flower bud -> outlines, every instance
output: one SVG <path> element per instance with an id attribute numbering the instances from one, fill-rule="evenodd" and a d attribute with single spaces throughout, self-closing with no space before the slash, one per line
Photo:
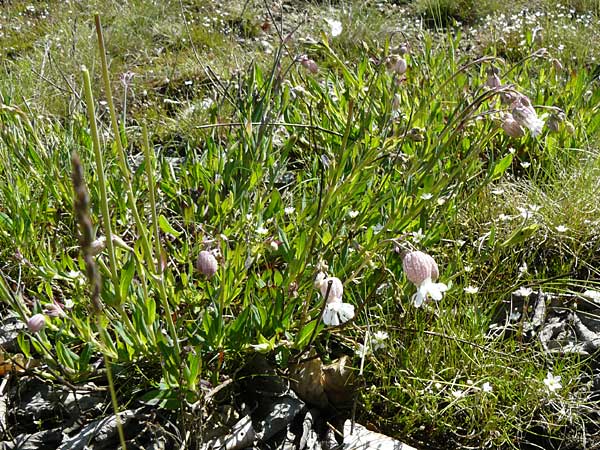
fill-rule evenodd
<path id="1" fill-rule="evenodd" d="M 46 324 L 45 314 L 38 313 L 29 318 L 27 322 L 27 326 L 30 332 L 35 333 L 39 332 Z"/>
<path id="2" fill-rule="evenodd" d="M 547 121 L 547 125 L 548 127 L 551 131 L 558 132 L 560 129 L 561 124 L 563 123 L 565 119 L 565 115 L 562 111 L 558 111 L 551 114 Z"/>
<path id="3" fill-rule="evenodd" d="M 66 317 L 66 315 L 61 304 L 56 301 L 53 301 L 53 303 L 46 306 L 44 310 L 44 312 L 47 316 L 52 317 Z"/>
<path id="4" fill-rule="evenodd" d="M 407 68 L 407 63 L 405 59 L 398 55 L 390 55 L 386 60 L 386 66 L 389 71 L 397 74 L 398 75 L 402 75 L 406 72 Z"/>
<path id="5" fill-rule="evenodd" d="M 487 77 L 486 86 L 492 89 L 499 88 L 502 86 L 501 81 L 498 75 L 498 69 L 494 67 L 491 67 L 487 69 Z"/>
<path id="6" fill-rule="evenodd" d="M 519 138 L 524 135 L 524 131 L 520 125 L 516 122 L 511 114 L 505 114 L 502 124 L 502 128 L 508 136 L 515 138 Z"/>
<path id="7" fill-rule="evenodd" d="M 312 74 L 314 74 L 318 73 L 318 66 L 314 60 L 309 58 L 305 55 L 304 55 L 300 57 L 300 64 L 307 70 Z"/>
<path id="8" fill-rule="evenodd" d="M 421 285 L 426 279 L 436 280 L 439 276 L 439 270 L 437 265 L 433 258 L 429 255 L 420 251 L 413 251 L 405 255 L 403 259 L 403 269 L 408 279 L 417 286 Z"/>
<path id="9" fill-rule="evenodd" d="M 200 273 L 208 278 L 212 277 L 216 273 L 218 269 L 218 263 L 216 259 L 212 253 L 204 250 L 200 252 L 197 258 L 196 264 L 196 268 Z"/>

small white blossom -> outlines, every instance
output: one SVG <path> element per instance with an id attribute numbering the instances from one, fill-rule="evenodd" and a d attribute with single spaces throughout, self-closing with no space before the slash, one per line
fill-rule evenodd
<path id="1" fill-rule="evenodd" d="M 363 358 L 370 354 L 370 350 L 369 347 L 359 343 L 357 348 L 355 352 L 355 354 L 361 358 Z"/>
<path id="2" fill-rule="evenodd" d="M 489 382 L 485 382 L 481 387 L 482 391 L 488 393 L 489 393 L 493 392 L 493 388 L 491 384 Z"/>
<path id="3" fill-rule="evenodd" d="M 284 209 L 284 213 L 287 215 L 290 215 L 294 213 L 295 212 L 295 208 L 293 207 L 287 207 Z"/>
<path id="4" fill-rule="evenodd" d="M 523 169 L 526 169 L 530 167 L 531 165 L 531 163 L 529 162 L 521 162 L 520 165 Z"/>
<path id="5" fill-rule="evenodd" d="M 359 215 L 359 211 L 355 210 L 352 210 L 348 212 L 348 216 L 351 218 L 355 218 Z"/>
<path id="6" fill-rule="evenodd" d="M 388 338 L 389 337 L 388 333 L 387 333 L 383 331 L 378 331 L 373 334 L 372 339 L 372 346 L 374 351 L 377 350 L 382 349 L 386 347 L 386 343 L 385 342 Z"/>
<path id="7" fill-rule="evenodd" d="M 534 291 L 530 288 L 523 286 L 522 285 L 519 289 L 514 292 L 515 295 L 522 297 L 529 297 L 533 292 Z"/>
<path id="8" fill-rule="evenodd" d="M 260 226 L 255 230 L 257 234 L 262 235 L 266 235 L 268 233 L 268 229 L 262 226 Z"/>
<path id="9" fill-rule="evenodd" d="M 451 392 L 452 396 L 458 399 L 459 398 L 461 398 L 465 396 L 465 392 L 462 390 L 454 390 L 452 391 Z"/>
<path id="10" fill-rule="evenodd" d="M 464 288 L 464 292 L 468 294 L 475 294 L 479 292 L 479 288 L 475 286 L 468 286 Z"/>
<path id="11" fill-rule="evenodd" d="M 551 372 L 547 372 L 547 376 L 546 377 L 543 381 L 546 386 L 550 392 L 554 392 L 562 388 L 562 384 L 560 383 L 561 379 L 561 376 L 554 376 Z"/>
<path id="12" fill-rule="evenodd" d="M 568 229 L 569 228 L 564 225 L 560 225 L 556 227 L 556 231 L 559 233 L 563 233 L 567 231 Z"/>
<path id="13" fill-rule="evenodd" d="M 600 301 L 600 291 L 594 290 L 586 290 L 582 295 L 594 301 Z"/>
<path id="14" fill-rule="evenodd" d="M 433 194 L 429 193 L 424 193 L 420 195 L 420 198 L 423 200 L 428 200 L 432 198 L 433 196 Z"/>
<path id="15" fill-rule="evenodd" d="M 340 35 L 341 34 L 343 29 L 342 24 L 339 20 L 331 19 L 325 19 L 325 20 L 328 24 L 330 28 L 331 35 L 332 37 L 336 37 Z"/>
<path id="16" fill-rule="evenodd" d="M 526 262 L 524 262 L 518 269 L 521 275 L 522 275 L 528 272 L 528 267 Z"/>

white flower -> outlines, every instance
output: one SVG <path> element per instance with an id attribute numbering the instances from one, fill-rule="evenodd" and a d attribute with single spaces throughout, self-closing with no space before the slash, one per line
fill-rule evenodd
<path id="1" fill-rule="evenodd" d="M 382 349 L 386 347 L 386 343 L 385 342 L 388 338 L 389 337 L 388 333 L 387 333 L 383 331 L 378 331 L 373 334 L 372 339 L 372 347 L 374 351 L 377 350 Z"/>
<path id="2" fill-rule="evenodd" d="M 420 198 L 423 200 L 428 200 L 432 198 L 433 196 L 433 194 L 429 193 L 424 193 L 420 195 Z"/>
<path id="3" fill-rule="evenodd" d="M 284 209 L 284 213 L 287 215 L 290 215 L 294 213 L 295 212 L 295 208 L 293 207 L 287 207 Z"/>
<path id="4" fill-rule="evenodd" d="M 351 218 L 355 218 L 359 215 L 359 211 L 353 210 L 352 210 L 348 212 L 348 216 Z"/>
<path id="5" fill-rule="evenodd" d="M 262 226 L 260 226 L 256 229 L 256 233 L 260 235 L 266 235 L 268 233 L 268 229 Z"/>
<path id="6" fill-rule="evenodd" d="M 369 347 L 359 343 L 357 348 L 355 352 L 358 357 L 363 358 L 371 353 Z"/>
<path id="7" fill-rule="evenodd" d="M 526 262 L 524 262 L 518 269 L 521 275 L 527 273 L 528 271 L 528 267 Z"/>
<path id="8" fill-rule="evenodd" d="M 345 323 L 350 320 L 354 317 L 354 305 L 347 303 L 343 303 L 339 298 L 334 298 L 334 300 L 328 302 L 323 313 L 323 317 L 322 317 L 324 324 L 330 326 L 336 326 Z"/>
<path id="9" fill-rule="evenodd" d="M 430 296 L 433 300 L 437 301 L 441 300 L 443 296 L 443 292 L 447 291 L 448 288 L 446 284 L 442 283 L 434 283 L 430 278 L 426 278 L 418 287 L 417 293 L 412 296 L 412 300 L 415 307 L 420 307 Z"/>
<path id="10" fill-rule="evenodd" d="M 479 288 L 475 286 L 468 286 L 464 288 L 464 292 L 468 294 L 475 294 L 479 292 Z"/>
<path id="11" fill-rule="evenodd" d="M 562 388 L 562 384 L 560 383 L 561 377 L 562 376 L 554 376 L 549 370 L 546 377 L 543 381 L 546 386 L 550 392 L 554 392 Z"/>
<path id="12" fill-rule="evenodd" d="M 586 290 L 582 295 L 594 301 L 600 301 L 600 291 L 594 290 Z"/>
<path id="13" fill-rule="evenodd" d="M 417 231 L 415 231 L 410 233 L 414 242 L 417 243 L 418 243 L 424 239 L 425 235 L 422 230 L 421 228 Z"/>
<path id="14" fill-rule="evenodd" d="M 556 231 L 560 233 L 563 233 L 567 231 L 568 229 L 569 228 L 564 225 L 560 225 L 556 227 Z"/>
<path id="15" fill-rule="evenodd" d="M 492 386 L 489 382 L 485 382 L 481 387 L 482 391 L 487 393 L 491 393 L 493 391 L 493 387 Z"/>
<path id="16" fill-rule="evenodd" d="M 454 390 L 452 391 L 451 392 L 452 396 L 458 399 L 459 398 L 461 398 L 465 396 L 465 392 L 462 390 Z"/>
<path id="17" fill-rule="evenodd" d="M 330 28 L 331 34 L 332 37 L 336 37 L 340 35 L 341 34 L 343 29 L 342 24 L 339 20 L 331 19 L 325 19 L 325 20 L 328 24 Z"/>
<path id="18" fill-rule="evenodd" d="M 515 295 L 522 297 L 529 297 L 533 292 L 534 291 L 530 288 L 523 286 L 522 285 L 519 289 L 514 292 Z"/>
<path id="19" fill-rule="evenodd" d="M 520 165 L 523 169 L 526 169 L 530 167 L 531 165 L 531 163 L 529 162 L 521 162 Z"/>

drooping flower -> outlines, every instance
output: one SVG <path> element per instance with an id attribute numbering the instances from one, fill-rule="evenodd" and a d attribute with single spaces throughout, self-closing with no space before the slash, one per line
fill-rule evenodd
<path id="1" fill-rule="evenodd" d="M 544 121 L 539 118 L 528 97 L 521 95 L 512 103 L 512 115 L 519 125 L 528 128 L 534 137 L 540 134 L 544 125 Z"/>
<path id="2" fill-rule="evenodd" d="M 316 277 L 314 284 L 317 289 L 319 289 L 322 296 L 324 299 L 327 295 L 327 301 L 332 302 L 336 300 L 336 299 L 341 301 L 343 294 L 343 285 L 340 279 L 336 277 L 327 277 L 324 272 L 319 272 Z M 331 282 L 331 288 L 328 287 Z M 329 289 L 329 295 L 326 294 Z"/>
<path id="3" fill-rule="evenodd" d="M 302 55 L 299 59 L 300 63 L 306 70 L 312 74 L 314 74 L 318 73 L 318 67 L 317 63 L 306 55 Z"/>
<path id="4" fill-rule="evenodd" d="M 47 305 L 44 311 L 45 314 L 50 317 L 66 317 L 66 315 L 63 308 L 63 305 L 58 302 L 55 299 L 52 304 Z"/>
<path id="5" fill-rule="evenodd" d="M 32 317 L 27 320 L 27 326 L 30 332 L 35 333 L 39 332 L 46 324 L 46 316 L 43 314 L 39 313 L 32 316 Z"/>
<path id="6" fill-rule="evenodd" d="M 218 268 L 218 263 L 214 255 L 208 251 L 204 250 L 199 253 L 196 262 L 196 269 L 203 275 L 209 278 L 213 276 L 217 272 Z"/>
<path id="7" fill-rule="evenodd" d="M 546 377 L 543 381 L 546 386 L 550 392 L 554 392 L 562 388 L 562 384 L 560 382 L 561 380 L 561 376 L 554 376 L 549 370 Z"/>
<path id="8" fill-rule="evenodd" d="M 417 288 L 417 293 L 411 297 L 415 307 L 419 307 L 430 298 L 436 301 L 442 300 L 443 292 L 447 291 L 447 286 L 443 283 L 435 283 L 439 276 L 439 271 L 436 261 L 429 255 L 419 251 L 413 251 L 405 255 L 403 259 L 403 267 L 407 277 Z"/>
<path id="9" fill-rule="evenodd" d="M 508 113 L 503 116 L 502 128 L 507 135 L 514 138 L 521 138 L 524 134 L 524 130 L 520 125 L 515 119 L 512 114 Z"/>
<path id="10" fill-rule="evenodd" d="M 354 305 L 342 302 L 343 290 L 343 285 L 340 279 L 336 277 L 327 277 L 324 272 L 319 272 L 315 279 L 314 285 L 320 292 L 322 297 L 327 299 L 327 303 L 323 312 L 322 321 L 329 326 L 336 326 L 344 323 L 350 320 L 354 317 Z"/>
<path id="11" fill-rule="evenodd" d="M 390 55 L 386 60 L 386 67 L 389 71 L 394 73 L 398 75 L 402 75 L 406 72 L 408 67 L 406 60 L 402 57 L 398 55 Z"/>
<path id="12" fill-rule="evenodd" d="M 487 70 L 487 75 L 486 86 L 492 89 L 496 88 L 500 88 L 502 85 L 501 81 L 498 75 L 499 71 L 498 68 L 494 67 L 489 67 Z"/>

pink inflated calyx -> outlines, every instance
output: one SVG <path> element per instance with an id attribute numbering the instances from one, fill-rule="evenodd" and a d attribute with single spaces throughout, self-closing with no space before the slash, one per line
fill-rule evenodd
<path id="1" fill-rule="evenodd" d="M 428 278 L 434 281 L 439 277 L 439 270 L 437 264 L 431 256 L 421 251 L 413 251 L 406 254 L 403 259 L 403 269 L 408 279 L 413 283 L 418 286 L 422 284 Z"/>

